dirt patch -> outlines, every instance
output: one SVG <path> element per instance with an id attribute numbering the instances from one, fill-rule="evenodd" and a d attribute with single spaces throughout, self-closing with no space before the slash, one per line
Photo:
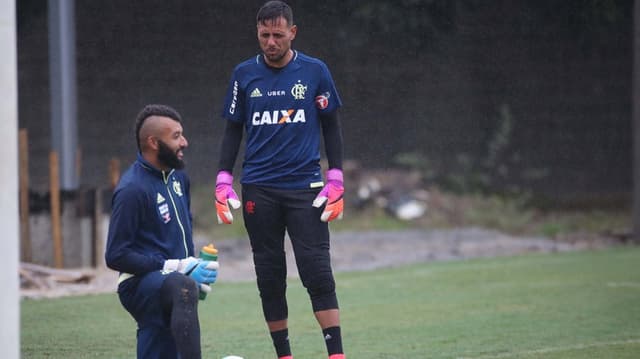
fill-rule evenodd
<path id="1" fill-rule="evenodd" d="M 364 271 L 430 261 L 458 260 L 482 257 L 508 256 L 529 253 L 549 253 L 602 248 L 622 244 L 618 239 L 587 236 L 575 236 L 568 240 L 553 240 L 542 237 L 515 237 L 491 230 L 476 228 L 461 228 L 448 230 L 369 231 L 361 232 L 338 232 L 331 235 L 331 251 L 333 267 L 336 272 L 353 271 Z M 220 240 L 214 244 L 220 249 L 220 267 L 219 281 L 255 281 L 250 247 L 247 239 Z M 42 298 L 115 292 L 116 288 L 117 273 L 105 268 L 90 270 L 94 278 L 86 283 L 58 283 L 46 289 L 23 289 L 20 294 L 24 298 Z M 288 246 L 288 267 L 290 277 L 297 277 L 295 262 Z M 198 247 L 209 243 L 209 238 L 197 237 L 195 241 Z"/>

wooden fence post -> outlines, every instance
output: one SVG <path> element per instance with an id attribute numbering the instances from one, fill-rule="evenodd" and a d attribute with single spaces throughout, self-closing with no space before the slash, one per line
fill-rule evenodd
<path id="1" fill-rule="evenodd" d="M 55 151 L 51 151 L 49 156 L 50 188 L 51 221 L 54 258 L 54 263 L 56 268 L 63 268 L 64 263 L 61 224 L 61 208 L 60 193 L 59 176 L 58 155 Z"/>
<path id="2" fill-rule="evenodd" d="M 109 180 L 111 189 L 115 189 L 115 188 L 119 181 L 120 177 L 120 161 L 119 159 L 114 157 L 109 162 Z"/>
<path id="3" fill-rule="evenodd" d="M 32 262 L 32 252 L 30 236 L 29 209 L 29 182 L 28 159 L 28 133 L 26 129 L 19 129 L 19 188 L 20 210 L 21 257 L 21 261 Z"/>
<path id="4" fill-rule="evenodd" d="M 96 268 L 101 269 L 105 266 L 104 253 L 105 239 L 103 235 L 102 229 L 103 225 L 103 211 L 102 190 L 96 188 L 94 195 L 93 222 L 94 250 L 94 254 L 95 264 Z"/>

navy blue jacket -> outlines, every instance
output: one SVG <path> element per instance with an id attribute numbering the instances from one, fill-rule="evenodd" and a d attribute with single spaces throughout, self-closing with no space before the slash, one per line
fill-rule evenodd
<path id="1" fill-rule="evenodd" d="M 189 180 L 185 172 L 173 170 L 166 172 L 153 167 L 138 154 L 138 158 L 122 176 L 112 198 L 112 214 L 110 220 L 105 258 L 108 267 L 120 272 L 138 275 L 162 269 L 165 260 L 185 258 L 194 254 L 192 235 L 192 219 L 190 208 Z"/>

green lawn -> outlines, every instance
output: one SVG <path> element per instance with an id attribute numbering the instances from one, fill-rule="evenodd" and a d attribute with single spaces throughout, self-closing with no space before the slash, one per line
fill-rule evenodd
<path id="1" fill-rule="evenodd" d="M 345 348 L 349 359 L 404 358 L 640 358 L 640 247 L 625 247 L 601 251 L 521 256 L 506 258 L 433 263 L 369 272 L 342 273 L 337 275 Z M 115 294 L 48 300 L 23 300 L 21 308 L 22 358 L 135 358 L 135 323 L 121 307 Z M 251 359 L 275 357 L 263 322 L 255 283 L 219 283 L 200 308 L 204 358 L 218 359 L 233 353 Z M 312 316 L 306 293 L 297 280 L 290 280 L 290 335 L 293 353 L 298 359 L 326 358 L 323 341 Z"/>

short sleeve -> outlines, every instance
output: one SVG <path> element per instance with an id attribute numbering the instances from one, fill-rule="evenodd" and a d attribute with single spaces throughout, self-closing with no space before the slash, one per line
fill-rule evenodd
<path id="1" fill-rule="evenodd" d="M 316 106 L 320 113 L 332 113 L 342 106 L 341 100 L 330 72 L 327 66 L 323 63 L 321 63 L 320 70 L 320 78 L 318 90 L 315 100 Z"/>

